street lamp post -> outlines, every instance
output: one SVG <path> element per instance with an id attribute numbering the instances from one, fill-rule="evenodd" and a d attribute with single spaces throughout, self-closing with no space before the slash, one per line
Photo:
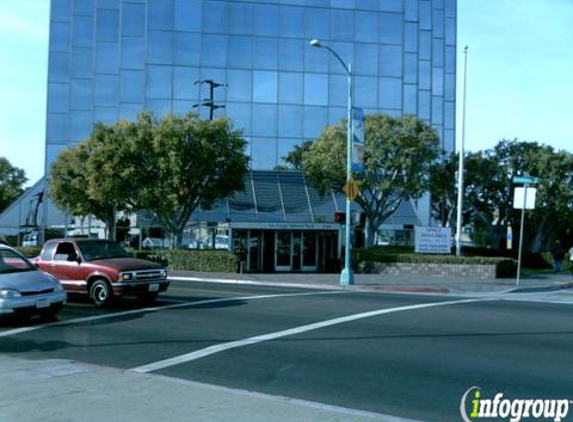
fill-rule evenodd
<path id="1" fill-rule="evenodd" d="M 310 45 L 317 48 L 324 48 L 334 55 L 343 67 L 347 75 L 347 84 L 348 88 L 347 99 L 347 161 L 346 178 L 348 184 L 352 179 L 352 142 L 353 134 L 352 111 L 352 66 L 350 63 L 346 64 L 338 54 L 333 49 L 326 45 L 321 43 L 317 38 L 310 41 Z M 347 194 L 346 204 L 345 239 L 345 261 L 344 268 L 340 275 L 340 284 L 344 286 L 354 284 L 354 277 L 351 265 L 351 201 Z"/>

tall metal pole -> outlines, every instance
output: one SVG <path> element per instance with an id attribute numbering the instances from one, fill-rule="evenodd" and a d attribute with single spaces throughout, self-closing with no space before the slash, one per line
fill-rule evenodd
<path id="1" fill-rule="evenodd" d="M 524 194 L 522 211 L 521 215 L 520 234 L 519 242 L 518 261 L 517 271 L 516 284 L 517 289 L 519 286 L 521 269 L 522 259 L 523 238 L 524 234 L 525 212 L 527 201 L 527 197 L 528 183 L 524 183 Z"/>
<path id="2" fill-rule="evenodd" d="M 466 98 L 467 76 L 467 52 L 468 48 L 467 45 L 464 49 L 464 74 L 462 120 L 462 129 L 461 144 L 459 150 L 458 186 L 457 211 L 456 238 L 456 256 L 461 257 L 461 243 L 462 221 L 463 200 L 464 182 L 464 153 L 465 137 L 466 115 Z"/>
<path id="3" fill-rule="evenodd" d="M 310 40 L 310 45 L 317 48 L 324 48 L 334 55 L 346 71 L 347 75 L 347 83 L 348 87 L 347 98 L 347 159 L 346 178 L 348 184 L 352 179 L 352 152 L 353 130 L 352 112 L 353 104 L 352 93 L 353 89 L 352 64 L 346 64 L 336 52 L 328 46 L 320 43 L 317 39 Z M 354 284 L 354 277 L 351 265 L 351 200 L 347 195 L 346 203 L 345 238 L 345 252 L 344 267 L 340 275 L 340 285 L 344 286 Z"/>
<path id="4" fill-rule="evenodd" d="M 340 276 L 340 285 L 350 285 L 354 283 L 351 265 L 351 200 L 347 195 L 346 202 L 345 240 L 345 265 Z M 346 179 L 348 183 L 352 180 L 352 145 L 353 131 L 352 108 L 352 65 L 348 64 L 348 77 L 347 130 L 347 175 Z"/>

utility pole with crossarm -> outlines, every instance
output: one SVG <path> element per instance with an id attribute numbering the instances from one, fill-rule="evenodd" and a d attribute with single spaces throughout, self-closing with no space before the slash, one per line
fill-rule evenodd
<path id="1" fill-rule="evenodd" d="M 216 105 L 214 101 L 214 89 L 221 87 L 226 87 L 229 85 L 225 84 L 218 83 L 210 79 L 201 80 L 195 81 L 194 85 L 198 85 L 200 86 L 204 84 L 208 84 L 210 88 L 209 90 L 210 94 L 208 99 L 204 99 L 201 103 L 194 104 L 193 107 L 197 108 L 201 106 L 206 106 L 210 108 L 209 116 L 209 120 L 213 120 L 214 113 L 214 109 L 225 108 L 225 105 Z"/>

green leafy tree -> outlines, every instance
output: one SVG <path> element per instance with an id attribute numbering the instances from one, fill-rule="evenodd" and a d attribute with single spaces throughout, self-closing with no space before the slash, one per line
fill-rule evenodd
<path id="1" fill-rule="evenodd" d="M 513 209 L 514 177 L 523 173 L 527 173 L 541 180 L 537 187 L 536 209 L 526 213 L 526 223 L 524 235 L 524 245 L 527 250 L 536 251 L 543 250 L 571 226 L 573 205 L 571 190 L 573 179 L 573 159 L 571 154 L 563 151 L 556 151 L 551 147 L 532 142 L 521 142 L 514 140 L 501 140 L 493 149 L 469 154 L 466 158 L 464 204 L 468 209 L 473 224 L 476 229 L 487 233 L 487 244 L 494 248 L 502 248 L 507 226 L 512 226 L 514 234 L 519 233 L 521 211 Z"/>
<path id="2" fill-rule="evenodd" d="M 129 141 L 134 124 L 125 120 L 122 120 L 112 125 L 107 125 L 100 123 L 96 124 L 91 134 L 88 144 L 90 148 L 90 154 L 85 164 L 88 177 L 88 190 L 87 194 L 91 200 L 106 209 L 105 220 L 108 236 L 112 240 L 117 240 L 117 212 L 122 211 L 130 212 L 138 209 L 132 197 L 134 190 L 134 184 L 130 177 L 135 165 L 132 159 L 133 153 Z"/>
<path id="3" fill-rule="evenodd" d="M 565 151 L 556 151 L 551 148 L 547 148 L 546 153 L 537 155 L 536 164 L 531 171 L 539 176 L 540 182 L 537 187 L 538 197 L 536 209 L 530 212 L 531 219 L 530 224 L 533 230 L 530 242 L 532 251 L 549 249 L 556 239 L 565 240 L 566 233 L 570 233 L 573 223 L 573 155 Z M 566 239 L 568 246 L 573 246 L 570 239 Z"/>
<path id="4" fill-rule="evenodd" d="M 524 235 L 524 246 L 531 251 L 536 252 L 546 249 L 572 225 L 573 197 L 571 191 L 573 180 L 573 157 L 570 153 L 563 151 L 557 151 L 550 146 L 539 144 L 535 142 L 523 142 L 502 140 L 494 149 L 494 158 L 501 167 L 508 180 L 521 173 L 528 173 L 532 176 L 538 177 L 536 206 L 534 210 L 528 211 Z M 521 212 L 513 209 L 513 185 L 506 185 L 504 192 L 505 202 L 499 206 L 499 221 L 506 221 L 511 223 L 514 228 L 519 228 Z"/>
<path id="5" fill-rule="evenodd" d="M 0 157 L 0 213 L 4 210 L 21 195 L 23 194 L 25 190 L 23 186 L 28 180 L 25 174 L 25 171 L 14 166 L 5 157 Z"/>
<path id="6" fill-rule="evenodd" d="M 61 151 L 51 167 L 48 180 L 48 189 L 50 198 L 57 207 L 73 215 L 81 217 L 92 215 L 105 223 L 109 238 L 114 240 L 116 215 L 118 208 L 118 201 L 111 196 L 102 200 L 93 197 L 91 193 L 91 186 L 104 178 L 92 172 L 89 165 L 96 142 L 93 136 L 90 140 L 78 143 L 75 147 Z M 94 130 L 94 134 L 104 128 L 100 126 Z M 120 208 L 126 209 L 125 200 Z"/>
<path id="7" fill-rule="evenodd" d="M 194 210 L 199 206 L 209 208 L 215 201 L 243 188 L 243 175 L 247 171 L 248 159 L 244 152 L 246 144 L 240 131 L 234 130 L 230 122 L 225 119 L 206 121 L 200 119 L 193 112 L 182 117 L 169 115 L 162 119 L 155 118 L 152 113 L 140 113 L 136 122 L 121 121 L 113 125 L 96 124 L 89 140 L 63 152 L 52 166 L 50 181 L 50 191 L 57 205 L 75 215 L 92 214 L 106 223 L 110 239 L 115 236 L 116 212 L 122 210 L 127 211 L 148 210 L 154 213 L 166 232 L 172 236 L 176 247 L 180 246 L 183 230 Z"/>
<path id="8" fill-rule="evenodd" d="M 152 211 L 169 234 L 173 236 L 175 246 L 180 247 L 183 231 L 192 213 L 200 206 L 209 209 L 216 200 L 224 198 L 239 190 L 244 189 L 243 177 L 248 169 L 248 158 L 245 153 L 246 143 L 242 136 L 242 132 L 234 129 L 230 121 L 222 118 L 210 121 L 202 120 L 193 112 L 182 117 L 169 115 L 158 121 L 151 113 L 140 114 L 138 121 L 126 128 L 125 142 L 122 148 L 127 148 L 127 153 L 119 154 L 125 167 L 119 180 L 123 181 L 124 188 L 128 186 L 130 202 L 134 208 Z"/>
<path id="9" fill-rule="evenodd" d="M 466 156 L 465 163 L 464 188 L 464 204 L 470 219 L 464 220 L 464 224 L 472 224 L 476 233 L 485 234 L 478 236 L 481 240 L 477 243 L 484 243 L 493 248 L 497 249 L 501 248 L 508 220 L 512 219 L 512 202 L 511 179 L 514 173 L 508 173 L 500 162 L 494 150 L 482 152 L 471 153 Z"/>
<path id="10" fill-rule="evenodd" d="M 397 118 L 381 114 L 365 116 L 365 141 L 364 172 L 354 174 L 354 178 L 360 183 L 361 191 L 356 201 L 366 215 L 365 244 L 371 247 L 374 233 L 384 221 L 394 213 L 405 199 L 417 199 L 427 192 L 429 184 L 429 172 L 431 164 L 437 157 L 439 140 L 436 131 L 423 121 L 411 116 Z M 341 192 L 346 182 L 346 132 L 345 121 L 326 127 L 317 140 L 309 148 L 305 157 L 304 171 L 311 183 L 323 193 L 331 191 Z"/>
<path id="11" fill-rule="evenodd" d="M 498 162 L 482 152 L 476 153 L 467 153 L 464 158 L 464 183 L 462 221 L 463 226 L 472 225 L 480 234 L 479 239 L 473 238 L 481 243 L 491 245 L 500 241 L 500 228 L 496 227 L 497 222 L 495 218 L 499 204 L 506 200 L 504 188 L 508 181 L 501 170 Z M 453 227 L 455 223 L 454 219 L 457 214 L 459 154 L 453 153 L 441 161 L 433 164 L 430 173 L 431 210 L 433 218 L 445 227 Z"/>
<path id="12" fill-rule="evenodd" d="M 127 217 L 125 216 L 118 219 L 117 218 L 116 225 L 116 240 L 122 242 L 127 240 L 129 235 L 131 220 Z"/>
<path id="13" fill-rule="evenodd" d="M 458 160 L 459 154 L 453 153 L 444 157 L 431 165 L 429 178 L 431 197 L 431 209 L 432 217 L 439 222 L 441 227 L 450 227 L 454 225 L 453 222 L 457 207 L 457 186 L 456 182 L 457 178 Z"/>
<path id="14" fill-rule="evenodd" d="M 312 144 L 312 141 L 307 141 L 303 143 L 294 147 L 293 150 L 289 151 L 285 157 L 281 157 L 285 164 L 286 165 L 280 165 L 275 168 L 278 170 L 289 170 L 291 169 L 301 171 L 303 167 L 304 158 L 309 149 Z"/>

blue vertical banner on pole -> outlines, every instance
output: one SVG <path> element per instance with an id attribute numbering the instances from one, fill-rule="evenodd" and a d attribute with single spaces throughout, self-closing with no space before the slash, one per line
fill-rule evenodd
<path id="1" fill-rule="evenodd" d="M 352 112 L 353 135 L 352 146 L 353 150 L 352 159 L 352 172 L 363 172 L 364 168 L 365 135 L 364 116 L 363 108 L 353 107 Z"/>

